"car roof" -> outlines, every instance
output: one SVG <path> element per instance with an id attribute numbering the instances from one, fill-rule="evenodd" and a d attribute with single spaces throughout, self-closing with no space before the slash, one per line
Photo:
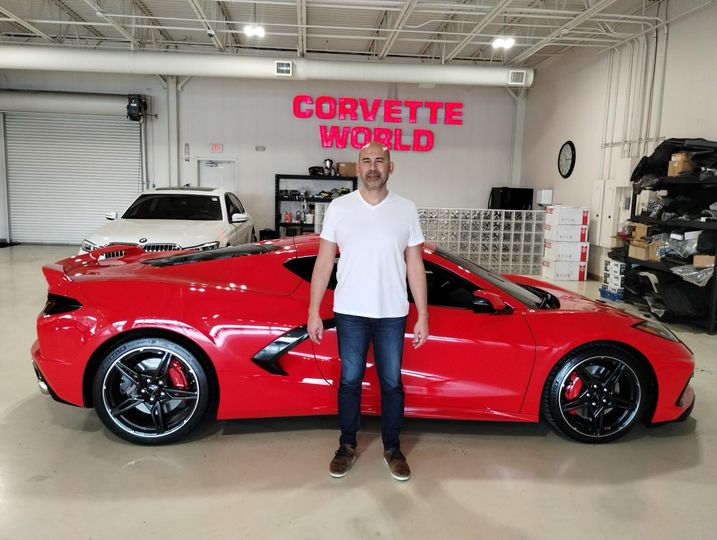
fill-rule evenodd
<path id="1" fill-rule="evenodd" d="M 167 186 L 165 187 L 161 187 L 153 188 L 142 193 L 142 195 L 155 193 L 170 194 L 184 194 L 207 195 L 216 195 L 220 196 L 228 192 L 222 188 L 189 186 L 185 186 L 177 187 Z"/>

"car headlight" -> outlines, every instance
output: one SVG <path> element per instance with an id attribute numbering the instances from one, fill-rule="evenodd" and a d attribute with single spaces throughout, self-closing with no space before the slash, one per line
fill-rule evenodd
<path id="1" fill-rule="evenodd" d="M 98 249 L 98 246 L 86 239 L 83 239 L 82 243 L 81 244 L 81 249 L 87 252 L 94 251 L 92 250 Z"/>
<path id="2" fill-rule="evenodd" d="M 645 320 L 632 326 L 636 329 L 675 342 L 681 342 L 681 340 L 669 329 L 660 323 L 653 321 Z"/>
<path id="3" fill-rule="evenodd" d="M 199 251 L 204 251 L 216 249 L 220 246 L 218 241 L 214 241 L 214 242 L 205 243 L 200 245 L 192 246 L 186 248 L 184 249 L 189 249 Z"/>

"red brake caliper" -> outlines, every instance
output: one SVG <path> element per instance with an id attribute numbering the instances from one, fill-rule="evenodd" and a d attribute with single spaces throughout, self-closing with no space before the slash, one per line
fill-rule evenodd
<path id="1" fill-rule="evenodd" d="M 569 378 L 567 385 L 565 386 L 564 395 L 567 401 L 571 401 L 577 398 L 580 394 L 581 390 L 583 386 L 583 382 L 577 374 L 578 373 L 572 373 Z M 577 409 L 572 409 L 574 410 L 569 411 L 568 410 L 569 414 L 577 414 Z"/>
<path id="2" fill-rule="evenodd" d="M 169 377 L 172 383 L 174 388 L 179 389 L 185 389 L 188 384 L 187 380 L 181 365 L 179 361 L 175 359 L 170 361 L 170 365 L 168 371 Z"/>

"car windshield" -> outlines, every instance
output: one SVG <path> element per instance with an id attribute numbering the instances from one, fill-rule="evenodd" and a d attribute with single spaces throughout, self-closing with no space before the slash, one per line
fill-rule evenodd
<path id="1" fill-rule="evenodd" d="M 222 214 L 220 200 L 218 196 L 190 194 L 169 194 L 153 193 L 141 195 L 129 208 L 122 217 L 126 219 L 153 219 L 176 220 L 215 221 L 222 219 Z"/>
<path id="2" fill-rule="evenodd" d="M 437 247 L 436 253 L 440 256 L 448 260 L 485 280 L 516 299 L 527 306 L 533 308 L 540 308 L 542 300 L 541 297 L 520 285 L 512 282 L 499 275 L 495 274 L 484 268 L 468 260 Z"/>

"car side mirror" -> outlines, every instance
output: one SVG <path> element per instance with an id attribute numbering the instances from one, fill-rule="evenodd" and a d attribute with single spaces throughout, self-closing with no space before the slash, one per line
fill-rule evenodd
<path id="1" fill-rule="evenodd" d="M 235 213 L 231 215 L 231 223 L 242 223 L 247 221 L 247 215 L 245 214 L 239 213 Z"/>
<path id="2" fill-rule="evenodd" d="M 476 313 L 503 314 L 508 314 L 513 312 L 512 308 L 506 304 L 500 296 L 494 293 L 482 290 L 475 290 L 473 297 L 473 311 Z"/>
<path id="3" fill-rule="evenodd" d="M 105 218 L 108 220 L 116 220 L 118 216 L 118 213 L 116 212 L 109 212 L 105 214 Z"/>

